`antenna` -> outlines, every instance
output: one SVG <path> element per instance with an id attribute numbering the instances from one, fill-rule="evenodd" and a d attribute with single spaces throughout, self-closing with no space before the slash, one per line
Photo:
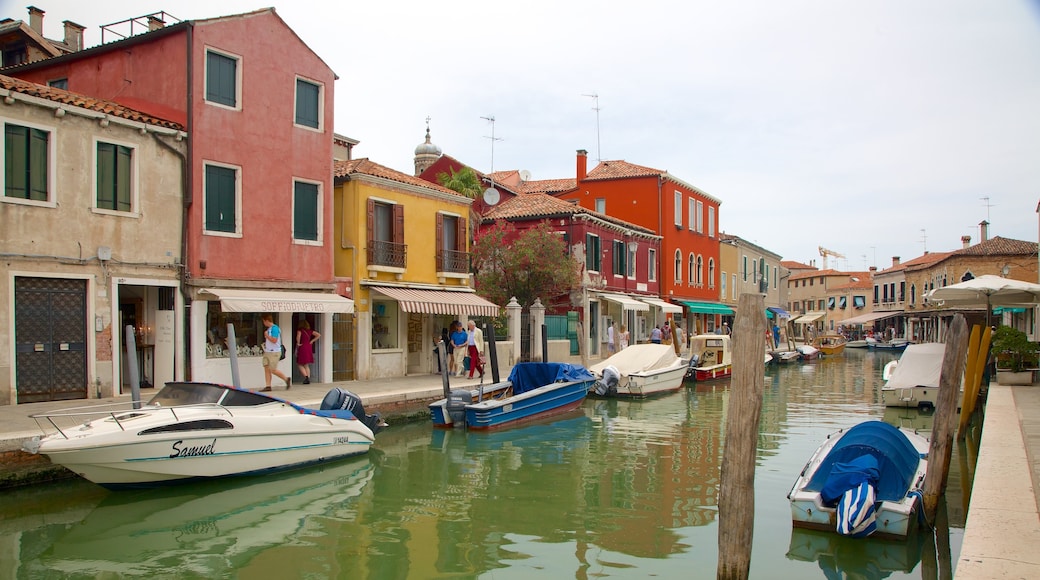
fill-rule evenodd
<path id="1" fill-rule="evenodd" d="M 581 95 L 594 99 L 595 103 L 594 107 L 592 108 L 596 113 L 597 144 L 597 162 L 602 162 L 600 146 L 600 131 L 599 112 L 601 109 L 599 106 L 599 98 L 598 93 L 594 93 Z"/>
<path id="2" fill-rule="evenodd" d="M 926 255 L 927 253 L 927 239 L 926 230 L 922 228 L 920 231 L 922 236 L 921 240 L 923 245 L 923 251 Z"/>
<path id="3" fill-rule="evenodd" d="M 987 210 L 987 214 L 986 221 L 990 223 L 990 208 L 996 204 L 990 204 L 990 196 L 984 196 L 979 199 L 985 202 L 984 204 Z"/>
<path id="4" fill-rule="evenodd" d="M 480 118 L 488 121 L 491 125 L 491 137 L 485 136 L 485 138 L 489 138 L 491 141 L 491 169 L 490 173 L 493 174 L 494 172 L 494 145 L 495 141 L 501 141 L 504 139 L 495 137 L 495 118 L 492 114 L 491 116 L 483 116 Z M 492 179 L 492 186 L 493 184 L 493 177 Z"/>

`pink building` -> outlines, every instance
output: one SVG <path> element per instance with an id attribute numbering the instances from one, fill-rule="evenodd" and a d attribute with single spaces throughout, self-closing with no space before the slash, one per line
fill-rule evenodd
<path id="1" fill-rule="evenodd" d="M 181 203 L 166 211 L 182 213 L 186 225 L 180 245 L 183 293 L 190 306 L 189 353 L 191 379 L 230 382 L 228 328 L 234 328 L 240 358 L 243 386 L 256 387 L 262 379 L 258 351 L 263 340 L 262 312 L 274 313 L 288 345 L 293 330 L 304 320 L 329 340 L 318 341 L 313 372 L 317 381 L 332 380 L 333 316 L 353 312 L 353 302 L 336 293 L 332 257 L 332 193 L 334 72 L 285 24 L 272 7 L 245 14 L 173 23 L 163 22 L 164 12 L 135 19 L 147 21 L 147 31 L 125 39 L 9 69 L 9 75 L 44 84 L 62 83 L 71 91 L 106 99 L 188 127 L 188 157 L 182 160 L 186 186 Z M 289 372 L 296 366 L 286 359 L 280 369 Z"/>

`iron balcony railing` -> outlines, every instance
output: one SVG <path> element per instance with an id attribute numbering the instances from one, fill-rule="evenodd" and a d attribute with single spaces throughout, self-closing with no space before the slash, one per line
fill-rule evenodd
<path id="1" fill-rule="evenodd" d="M 386 266 L 402 268 L 406 268 L 407 248 L 406 244 L 374 240 L 368 241 L 367 256 L 367 260 L 370 265 Z"/>
<path id="2" fill-rule="evenodd" d="M 448 250 L 442 250 L 436 255 L 437 265 L 437 271 L 441 272 L 460 273 L 468 273 L 470 268 L 470 254 L 467 252 Z"/>

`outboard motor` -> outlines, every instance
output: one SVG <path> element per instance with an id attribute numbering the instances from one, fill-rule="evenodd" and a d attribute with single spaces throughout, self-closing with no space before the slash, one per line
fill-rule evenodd
<path id="1" fill-rule="evenodd" d="M 447 413 L 453 424 L 463 425 L 465 419 L 465 407 L 472 402 L 472 395 L 471 391 L 463 389 L 452 389 L 447 399 L 446 408 Z"/>
<path id="2" fill-rule="evenodd" d="M 347 390 L 340 388 L 333 388 L 325 396 L 320 406 L 320 410 L 348 410 L 375 434 L 387 426 L 378 413 L 371 415 L 366 414 L 361 398 L 357 395 Z"/>
<path id="3" fill-rule="evenodd" d="M 612 395 L 616 394 L 618 385 L 620 380 L 620 372 L 614 365 L 608 365 L 602 371 L 602 378 L 594 383 L 592 388 L 594 393 L 600 396 L 604 396 L 608 394 Z"/>

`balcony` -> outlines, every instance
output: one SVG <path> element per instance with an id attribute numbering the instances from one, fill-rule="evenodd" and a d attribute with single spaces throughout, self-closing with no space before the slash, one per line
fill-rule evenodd
<path id="1" fill-rule="evenodd" d="M 461 274 L 468 275 L 470 267 L 470 253 L 451 250 L 443 250 L 437 253 L 436 260 L 438 276 L 449 274 Z"/>
<path id="2" fill-rule="evenodd" d="M 393 273 L 398 280 L 404 275 L 407 258 L 407 244 L 373 240 L 369 240 L 367 250 L 367 264 L 369 272 L 369 277 L 373 278 L 377 277 L 377 272 L 384 272 Z"/>

